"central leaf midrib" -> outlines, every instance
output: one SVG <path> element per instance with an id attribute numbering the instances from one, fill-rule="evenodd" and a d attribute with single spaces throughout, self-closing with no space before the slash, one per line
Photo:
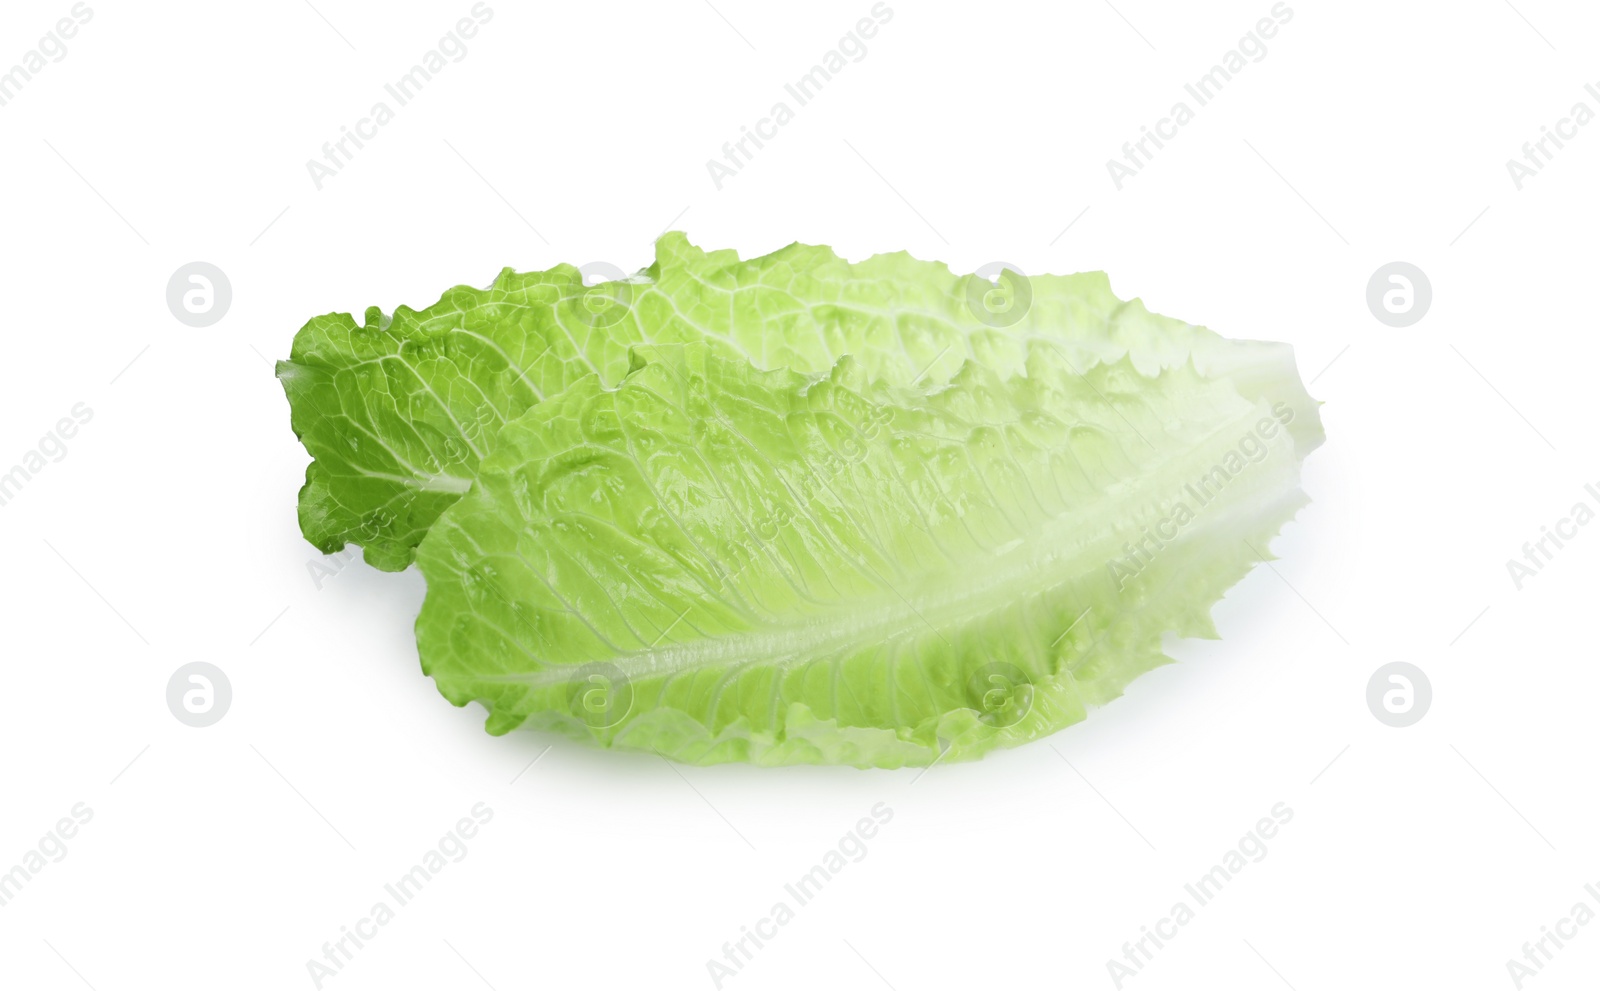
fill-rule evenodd
<path id="1" fill-rule="evenodd" d="M 935 588 L 912 589 L 910 596 L 884 582 L 893 594 L 846 604 L 847 608 L 815 614 L 781 625 L 559 664 L 533 673 L 488 678 L 536 687 L 565 683 L 584 676 L 583 665 L 598 660 L 614 665 L 633 681 L 718 667 L 769 664 L 786 665 L 845 654 L 851 647 L 930 633 L 949 643 L 945 631 L 959 629 L 1019 600 L 1100 569 L 1123 556 L 1129 532 L 1124 500 L 1143 505 L 1154 486 L 1176 483 L 1167 498 L 1217 464 L 1262 415 L 1262 406 L 1253 406 L 1216 427 L 1199 442 L 1171 452 L 1154 471 L 1148 461 L 1133 476 L 1105 487 L 1092 507 L 1071 509 L 1048 521 L 1035 538 L 990 559 L 988 568 L 973 569 L 986 560 L 981 556 L 954 563 L 943 573 L 929 575 Z M 1248 463 L 1245 471 L 1260 481 L 1246 486 L 1229 485 L 1184 531 L 1184 540 L 1195 540 L 1230 521 L 1224 509 L 1272 482 L 1271 460 L 1293 467 L 1292 443 L 1281 434 L 1261 463 Z M 1084 534 L 1098 534 L 1088 546 L 1080 545 Z M 988 579 L 979 586 L 971 580 L 976 574 Z"/>

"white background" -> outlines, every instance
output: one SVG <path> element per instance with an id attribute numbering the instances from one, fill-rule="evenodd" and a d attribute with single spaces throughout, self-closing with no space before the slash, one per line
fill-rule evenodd
<path id="1" fill-rule="evenodd" d="M 468 848 L 325 988 L 713 988 L 706 967 L 879 801 L 895 818 L 726 988 L 1114 988 L 1106 967 L 1279 801 L 1294 819 L 1126 988 L 1513 988 L 1506 965 L 1600 880 L 1596 832 L 1594 582 L 1600 526 L 1589 526 L 1518 592 L 1505 567 L 1600 481 L 1594 449 L 1597 122 L 1518 192 L 1504 164 L 1600 82 L 1600 16 L 1591 5 L 1540 0 L 1396 3 L 1291 0 L 1294 20 L 1120 192 L 1105 169 L 1272 7 L 1268 0 L 945 4 L 892 0 L 893 21 L 720 192 L 705 167 L 870 10 L 869 0 L 521 4 L 492 0 L 493 21 L 320 192 L 304 166 L 470 11 L 469 1 L 92 4 L 94 19 L 0 113 L 1 471 L 15 463 L 78 401 L 95 417 L 1 512 L 0 871 L 17 862 L 78 801 L 95 817 L 0 914 L 0 986 L 35 989 L 313 988 L 305 967 L 478 801 L 496 813 Z M 641 268 L 665 227 L 750 255 L 796 240 L 831 244 L 851 259 L 898 248 L 969 271 L 1000 258 L 1033 273 L 1107 269 L 1119 293 L 1230 336 L 1292 341 L 1330 438 L 1306 463 L 1310 505 L 1272 545 L 1281 560 L 1253 572 L 1214 610 L 1222 641 L 1174 643 L 1177 661 L 1053 740 L 928 772 L 675 766 L 522 734 L 489 738 L 479 710 L 451 708 L 419 672 L 411 630 L 422 579 L 351 565 L 316 588 L 294 510 L 305 461 L 270 366 L 312 314 L 432 302 L 445 287 L 564 261 Z M 163 699 L 171 672 L 196 659 L 220 665 L 233 681 L 233 709 L 207 730 L 180 725 Z M 1433 681 L 1433 709 L 1413 728 L 1386 728 L 1366 708 L 1367 678 L 1395 659 L 1419 664 Z M 1368 276 L 1398 258 L 1429 273 L 1435 302 L 1415 327 L 1386 328 L 1364 304 Z M 232 278 L 233 307 L 215 327 L 186 328 L 165 307 L 168 276 L 200 259 Z M 12 0 L 0 8 L 0 69 L 24 55 L 71 7 L 67 0 Z M 1589 924 L 1524 987 L 1589 988 L 1600 971 L 1600 924 Z"/>

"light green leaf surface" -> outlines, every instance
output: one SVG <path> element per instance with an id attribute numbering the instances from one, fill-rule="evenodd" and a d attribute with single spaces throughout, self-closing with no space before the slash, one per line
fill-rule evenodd
<path id="1" fill-rule="evenodd" d="M 312 456 L 298 505 L 305 537 L 326 554 L 357 543 L 371 565 L 387 570 L 403 569 L 438 516 L 470 489 L 505 424 L 589 375 L 608 387 L 623 379 L 634 345 L 715 341 L 762 369 L 787 368 L 806 375 L 825 372 L 846 354 L 868 378 L 900 386 L 938 387 L 970 361 L 1004 377 L 1020 372 L 1029 341 L 1048 341 L 1077 372 L 1124 360 L 1145 376 L 1193 362 L 1204 372 L 1220 372 L 1238 356 L 1212 333 L 1116 299 L 1102 273 L 1024 278 L 1008 274 L 997 284 L 896 252 L 848 264 L 827 248 L 795 244 L 763 257 L 741 261 L 733 251 L 703 252 L 675 232 L 657 242 L 655 264 L 633 277 L 586 288 L 579 270 L 568 265 L 529 274 L 505 270 L 488 289 L 456 287 L 423 311 L 400 306 L 391 317 L 371 307 L 360 325 L 346 313 L 317 317 L 302 328 L 277 372 L 290 401 L 292 426 Z"/>
<path id="2" fill-rule="evenodd" d="M 527 726 L 691 762 L 833 763 L 888 767 L 967 758 L 1052 733 L 1120 694 L 1133 678 L 1164 662 L 1161 635 L 1214 636 L 1208 611 L 1302 503 L 1299 464 L 1322 433 L 1285 346 L 1230 342 L 1116 303 L 1096 276 L 1035 293 L 1025 334 L 961 320 L 960 280 L 936 266 L 888 255 L 847 269 L 823 249 L 798 248 L 720 270 L 757 288 L 739 297 L 663 262 L 633 312 L 648 315 L 664 307 L 720 342 L 595 352 L 597 369 L 510 419 L 481 463 L 451 472 L 476 480 L 432 525 L 417 554 L 429 591 L 416 627 L 423 668 L 452 703 L 483 702 L 491 733 Z M 894 300 L 846 303 L 888 288 L 842 277 L 866 269 L 900 281 Z M 766 308 L 772 339 L 747 334 L 737 314 Z M 823 354 L 868 345 L 835 363 Z M 813 334 L 838 338 L 809 348 Z"/>

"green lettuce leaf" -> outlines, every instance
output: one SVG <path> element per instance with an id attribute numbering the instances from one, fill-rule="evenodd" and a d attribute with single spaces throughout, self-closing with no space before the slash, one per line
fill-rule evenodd
<path id="1" fill-rule="evenodd" d="M 452 703 L 482 702 L 492 734 L 522 726 L 556 731 L 606 747 L 651 751 L 685 762 L 830 763 L 892 767 L 968 758 L 1050 734 L 1118 695 L 1133 678 L 1164 662 L 1161 635 L 1215 636 L 1208 611 L 1304 502 L 1298 469 L 1322 431 L 1285 346 L 1198 339 L 1110 300 L 1097 280 L 1079 279 L 1090 327 L 1064 297 L 1054 308 L 1053 336 L 998 338 L 961 323 L 942 275 L 937 289 L 901 288 L 928 310 L 925 341 L 876 309 L 851 323 L 788 311 L 787 326 L 824 326 L 883 346 L 807 370 L 761 370 L 762 361 L 799 364 L 806 335 L 780 332 L 765 352 L 714 307 L 681 311 L 720 341 L 630 348 L 625 373 L 592 372 L 510 420 L 473 472 L 475 483 L 434 521 L 417 554 L 429 590 L 416 627 L 423 668 Z M 896 359 L 900 352 L 937 368 L 915 384 Z M 862 264 L 927 273 L 932 267 L 894 255 Z M 838 282 L 804 282 L 812 297 L 844 293 Z M 946 368 L 937 329 L 962 346 Z"/>
<path id="2" fill-rule="evenodd" d="M 1030 341 L 1048 341 L 1077 372 L 1125 360 L 1144 376 L 1193 362 L 1208 373 L 1238 359 L 1217 335 L 1115 298 L 1103 273 L 1025 278 L 1008 271 L 995 282 L 896 252 L 849 264 L 827 248 L 795 244 L 759 258 L 741 261 L 733 251 L 704 252 L 675 232 L 659 239 L 654 264 L 634 276 L 586 286 L 582 271 L 567 264 L 533 274 L 504 270 L 489 289 L 455 287 L 426 309 L 367 310 L 362 324 L 343 312 L 314 318 L 301 329 L 277 372 L 290 402 L 292 427 L 312 457 L 299 498 L 299 522 L 306 538 L 326 554 L 357 543 L 375 568 L 402 570 L 438 516 L 470 489 L 503 426 L 587 376 L 613 387 L 628 373 L 630 351 L 635 345 L 716 342 L 761 368 L 820 374 L 848 354 L 867 377 L 900 386 L 938 387 L 971 361 L 1005 377 L 1021 371 Z"/>

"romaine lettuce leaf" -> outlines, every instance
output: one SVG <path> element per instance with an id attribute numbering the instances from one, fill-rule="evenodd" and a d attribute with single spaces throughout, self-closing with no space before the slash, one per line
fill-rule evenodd
<path id="1" fill-rule="evenodd" d="M 967 758 L 1049 734 L 1117 696 L 1134 677 L 1164 662 L 1161 635 L 1214 636 L 1208 610 L 1305 500 L 1298 485 L 1301 460 L 1323 435 L 1284 346 L 1222 341 L 1117 304 L 1096 280 L 1079 278 L 1025 336 L 997 337 L 959 318 L 954 277 L 919 286 L 937 267 L 895 256 L 862 263 L 885 270 L 859 285 L 792 274 L 782 295 L 753 275 L 748 305 L 773 320 L 770 347 L 742 331 L 733 287 L 703 288 L 722 302 L 692 307 L 673 295 L 669 263 L 634 305 L 647 318 L 669 304 L 710 341 L 594 352 L 595 369 L 513 415 L 477 464 L 452 470 L 474 482 L 428 526 L 417 557 L 429 589 L 416 627 L 423 668 L 452 703 L 483 702 L 492 734 L 524 725 L 690 762 L 833 763 L 888 767 Z M 901 285 L 895 298 L 818 315 L 887 282 Z M 833 361 L 822 356 L 873 341 L 875 346 Z M 830 268 L 822 249 L 789 250 Z M 906 322 L 913 297 L 926 318 Z M 837 339 L 807 348 L 816 331 Z"/>
<path id="2" fill-rule="evenodd" d="M 388 571 L 404 568 L 438 516 L 470 489 L 504 424 L 591 375 L 603 386 L 616 385 L 628 371 L 630 349 L 637 345 L 713 341 L 762 368 L 821 374 L 846 354 L 867 378 L 899 386 L 938 387 L 970 361 L 1003 377 L 1020 373 L 1030 342 L 1048 341 L 1077 372 L 1121 361 L 1143 376 L 1193 363 L 1209 373 L 1237 360 L 1237 352 L 1212 333 L 1116 299 L 1103 273 L 1025 278 L 1008 273 L 996 283 L 896 252 L 849 264 L 827 248 L 795 244 L 760 258 L 741 261 L 733 251 L 704 252 L 673 232 L 659 239 L 655 263 L 635 276 L 586 287 L 581 270 L 568 265 L 522 275 L 507 268 L 488 289 L 456 287 L 423 311 L 400 306 L 391 317 L 369 307 L 361 324 L 343 312 L 315 318 L 302 328 L 277 372 L 290 402 L 292 426 L 313 458 L 299 500 L 299 521 L 306 538 L 325 554 L 358 543 L 370 564 Z"/>

